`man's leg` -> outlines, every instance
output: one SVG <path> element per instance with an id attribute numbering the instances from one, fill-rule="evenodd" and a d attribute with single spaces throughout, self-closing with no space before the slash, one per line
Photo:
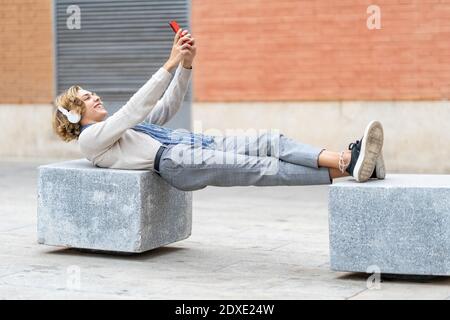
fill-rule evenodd
<path id="1" fill-rule="evenodd" d="M 272 132 L 268 131 L 257 135 L 227 136 L 215 136 L 215 149 L 227 152 L 236 152 L 236 153 L 263 157 L 268 156 L 278 158 L 283 161 L 313 168 L 318 168 L 318 158 L 320 154 L 324 149 L 296 141 L 277 132 Z"/>
<path id="2" fill-rule="evenodd" d="M 262 157 L 267 156 L 278 158 L 283 161 L 310 167 L 315 168 L 323 167 L 339 169 L 339 165 L 340 153 L 326 150 L 325 149 L 306 144 L 296 141 L 281 134 L 266 132 L 260 135 L 224 136 L 214 136 L 215 145 L 214 148 L 225 152 L 235 152 L 241 154 L 258 156 Z M 343 153 L 343 159 L 347 162 L 350 160 L 351 152 L 348 150 Z M 348 176 L 347 173 L 338 174 L 339 170 L 331 170 L 334 177 L 339 177 Z"/>
<path id="3" fill-rule="evenodd" d="M 383 144 L 383 127 L 379 121 L 374 120 L 367 125 L 362 138 L 349 144 L 348 150 L 338 153 L 298 142 L 286 137 L 278 132 L 252 136 L 232 136 L 218 137 L 216 143 L 216 148 L 223 151 L 232 150 L 239 153 L 262 156 L 268 156 L 278 158 L 286 162 L 314 168 L 328 167 L 332 178 L 337 177 L 351 175 L 359 182 L 364 182 L 373 177 L 378 178 L 384 178 L 384 163 L 381 151 Z"/>
<path id="4" fill-rule="evenodd" d="M 310 185 L 328 184 L 332 183 L 328 168 L 312 168 L 291 163 L 272 157 L 261 157 L 241 154 L 233 152 L 225 152 L 213 149 L 204 149 L 188 145 L 178 144 L 171 147 L 164 152 L 160 161 L 160 173 L 162 178 L 178 189 L 188 191 L 203 189 L 208 185 L 228 187 L 233 186 L 247 186 Z"/>

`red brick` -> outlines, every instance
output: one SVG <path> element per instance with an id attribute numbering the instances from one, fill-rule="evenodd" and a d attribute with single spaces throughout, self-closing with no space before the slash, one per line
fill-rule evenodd
<path id="1" fill-rule="evenodd" d="M 51 0 L 32 1 L 18 0 L 0 0 L 2 25 L 0 31 L 1 54 L 0 67 L 1 80 L 0 93 L 0 103 L 49 103 L 53 98 L 53 54 L 51 10 Z"/>
<path id="2" fill-rule="evenodd" d="M 281 101 L 346 99 L 392 100 L 413 99 L 447 99 L 450 91 L 450 74 L 448 66 L 450 61 L 450 0 L 426 0 L 422 1 L 404 0 L 380 0 L 375 3 L 381 8 L 381 30 L 368 30 L 366 26 L 367 8 L 373 1 L 356 0 L 324 1 L 297 1 L 293 0 L 269 1 L 248 0 L 243 3 L 237 0 L 215 1 L 192 0 L 192 27 L 194 35 L 198 41 L 198 54 L 194 76 L 195 99 L 199 101 Z"/>

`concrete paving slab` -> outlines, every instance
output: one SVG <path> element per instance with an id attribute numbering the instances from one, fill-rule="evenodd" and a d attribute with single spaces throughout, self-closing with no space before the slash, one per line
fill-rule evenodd
<path id="1" fill-rule="evenodd" d="M 429 298 L 448 299 L 449 278 L 439 278 L 426 281 L 396 280 L 383 281 L 378 289 L 369 290 L 367 284 L 368 274 L 334 272 L 330 270 L 328 240 L 328 186 L 300 187 L 251 187 L 221 188 L 210 187 L 193 193 L 193 221 L 192 236 L 186 240 L 141 254 L 125 255 L 116 255 L 37 245 L 36 220 L 36 200 L 37 166 L 46 162 L 0 163 L 0 299 L 248 299 L 425 299 Z"/>

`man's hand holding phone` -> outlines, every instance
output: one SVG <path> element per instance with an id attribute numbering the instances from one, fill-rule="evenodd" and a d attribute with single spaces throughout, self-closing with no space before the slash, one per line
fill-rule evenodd
<path id="1" fill-rule="evenodd" d="M 191 69 L 194 58 L 195 58 L 196 52 L 195 40 L 188 31 L 181 29 L 175 21 L 171 21 L 170 25 L 176 34 L 175 35 L 173 45 L 170 56 L 167 62 L 165 63 L 164 68 L 170 72 L 174 68 L 181 62 L 184 68 Z"/>

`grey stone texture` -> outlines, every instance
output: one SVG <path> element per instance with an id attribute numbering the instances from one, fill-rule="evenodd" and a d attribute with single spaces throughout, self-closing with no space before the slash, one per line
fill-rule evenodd
<path id="1" fill-rule="evenodd" d="M 164 299 L 216 299 L 221 300 L 244 299 L 340 299 L 361 300 L 384 299 L 450 299 L 450 277 L 434 277 L 425 281 L 406 279 L 384 278 L 379 287 L 368 287 L 368 279 L 374 277 L 370 274 L 334 272 L 329 269 L 328 196 L 329 186 L 235 187 L 231 188 L 210 187 L 193 192 L 193 232 L 188 239 L 139 254 L 126 254 L 92 253 L 87 250 L 39 245 L 36 241 L 38 166 L 62 161 L 54 158 L 43 161 L 32 159 L 28 161 L 14 162 L 0 160 L 0 243 L 0 299 Z M 79 267 L 79 287 L 73 284 Z"/>
<path id="2" fill-rule="evenodd" d="M 148 170 L 122 170 L 96 167 L 85 158 L 38 166 L 38 203 L 37 208 L 38 242 L 42 244 L 87 249 L 132 253 L 145 251 L 188 238 L 191 234 L 192 224 L 192 192 L 181 191 L 171 186 L 156 174 Z"/>
<path id="3" fill-rule="evenodd" d="M 358 183 L 353 180 L 347 180 L 331 185 L 329 191 L 329 216 L 330 262 L 331 269 L 337 271 L 364 272 L 370 273 L 378 271 L 382 274 L 431 275 L 450 275 L 450 175 L 392 174 L 388 174 L 385 180 L 374 180 L 364 183 Z"/>

